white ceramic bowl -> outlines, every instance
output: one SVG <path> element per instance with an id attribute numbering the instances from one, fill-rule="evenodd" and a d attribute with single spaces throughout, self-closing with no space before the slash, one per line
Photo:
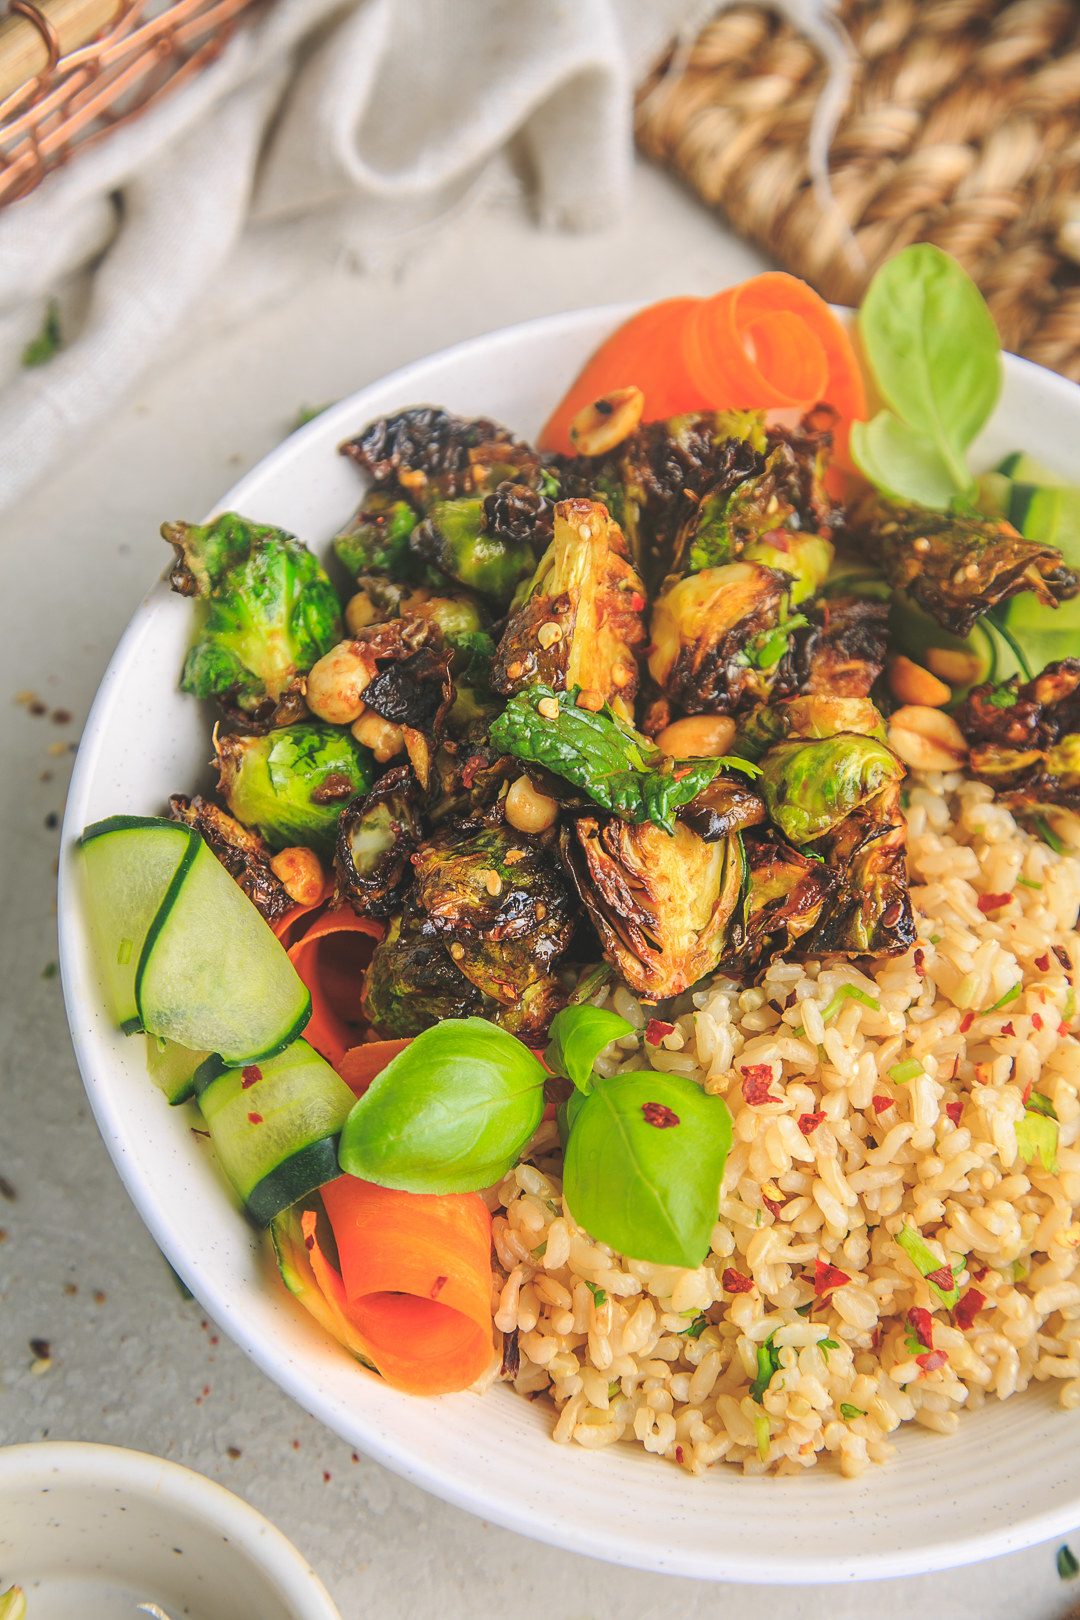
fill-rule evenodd
<path id="1" fill-rule="evenodd" d="M 25 1590 L 29 1620 L 139 1620 L 139 1604 L 152 1603 L 176 1620 L 342 1620 L 323 1585 L 297 1549 L 260 1513 L 220 1486 L 179 1465 L 143 1453 L 95 1444 L 39 1443 L 0 1448 L 0 1594 L 15 1582 Z"/>
<path id="2" fill-rule="evenodd" d="M 524 1534 L 623 1564 L 699 1577 L 762 1582 L 834 1581 L 926 1571 L 1006 1552 L 1073 1528 L 1080 1510 L 1080 1412 L 1064 1413 L 1041 1388 L 973 1415 L 951 1440 L 920 1430 L 900 1434 L 897 1459 L 850 1482 L 821 1466 L 799 1479 L 748 1479 L 722 1466 L 698 1480 L 629 1446 L 591 1453 L 550 1443 L 551 1414 L 506 1390 L 422 1400 L 397 1394 L 351 1361 L 272 1280 L 264 1248 L 237 1210 L 183 1110 L 170 1110 L 145 1076 L 142 1042 L 129 1042 L 111 1027 L 80 909 L 73 846 L 82 826 L 114 812 L 160 813 L 170 791 L 188 790 L 206 768 L 208 717 L 175 687 L 192 626 L 191 604 L 158 583 L 139 607 L 109 667 L 83 734 L 66 810 L 60 906 L 61 957 L 68 1015 L 82 1073 L 104 1139 L 138 1209 L 169 1260 L 217 1322 L 296 1400 L 352 1444 L 441 1497 Z M 296 532 L 320 550 L 357 505 L 360 488 L 355 468 L 335 452 L 337 444 L 378 414 L 425 401 L 468 415 L 489 415 L 532 437 L 584 358 L 628 311 L 610 308 L 552 317 L 476 339 L 404 369 L 325 412 L 266 458 L 220 504 Z M 984 466 L 1012 448 L 1024 448 L 1080 479 L 1080 388 L 1011 356 L 1001 405 L 976 451 Z"/>

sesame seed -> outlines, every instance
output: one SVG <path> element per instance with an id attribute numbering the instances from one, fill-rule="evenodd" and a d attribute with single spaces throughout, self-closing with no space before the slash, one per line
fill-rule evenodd
<path id="1" fill-rule="evenodd" d="M 603 708 L 605 700 L 601 693 L 593 689 L 582 689 L 576 700 L 576 706 L 591 712 L 598 712 Z"/>
<path id="2" fill-rule="evenodd" d="M 450 946 L 450 954 L 454 961 L 459 961 L 463 958 L 465 953 L 464 948 L 459 942 L 453 942 Z"/>
<path id="3" fill-rule="evenodd" d="M 523 672 L 523 666 L 520 661 L 514 660 L 507 667 L 506 673 L 508 678 L 512 680 L 516 680 L 520 678 Z"/>
<path id="4" fill-rule="evenodd" d="M 546 697 L 540 700 L 537 705 L 537 711 L 544 717 L 551 720 L 557 719 L 560 713 L 558 699 Z"/>
<path id="5" fill-rule="evenodd" d="M 549 621 L 543 624 L 538 631 L 537 638 L 541 646 L 546 649 L 560 641 L 563 636 L 563 631 L 557 623 Z"/>
<path id="6" fill-rule="evenodd" d="M 487 892 L 494 897 L 498 897 L 502 891 L 502 882 L 497 872 L 490 868 L 486 873 L 484 881 Z"/>
<path id="7" fill-rule="evenodd" d="M 918 537 L 913 542 L 913 548 L 916 552 L 923 553 L 927 552 L 930 548 L 930 541 L 925 537 Z"/>
<path id="8" fill-rule="evenodd" d="M 628 685 L 634 678 L 635 672 L 627 666 L 616 664 L 611 670 L 611 680 L 616 687 L 621 689 Z"/>

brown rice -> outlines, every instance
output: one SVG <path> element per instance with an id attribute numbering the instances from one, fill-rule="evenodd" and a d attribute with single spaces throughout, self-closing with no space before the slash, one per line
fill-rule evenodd
<path id="1" fill-rule="evenodd" d="M 949 774 L 909 779 L 909 866 L 920 944 L 902 957 L 857 965 L 839 958 L 773 963 L 755 988 L 719 976 L 676 1003 L 673 1032 L 645 1054 L 638 1038 L 608 1050 L 606 1073 L 651 1066 L 692 1076 L 728 1102 L 735 1128 L 710 1255 L 697 1271 L 657 1266 L 623 1258 L 578 1229 L 562 1201 L 556 1126 L 542 1125 L 528 1156 L 496 1189 L 496 1327 L 517 1340 L 516 1391 L 552 1401 L 554 1440 L 593 1448 L 632 1441 L 698 1475 L 722 1459 L 750 1473 L 792 1473 L 830 1454 L 847 1476 L 891 1455 L 891 1433 L 905 1421 L 951 1435 L 963 1410 L 1053 1379 L 1064 1407 L 1080 1406 L 1080 1099 L 1080 1043 L 1065 1030 L 1075 1010 L 1071 967 L 1079 962 L 1080 862 L 1023 831 L 986 786 Z M 943 1264 L 959 1265 L 960 1294 L 976 1287 L 987 1302 L 963 1332 L 895 1238 L 903 1223 L 916 1227 Z M 1016 1133 L 1031 1087 L 1051 1100 L 1060 1123 L 1055 1175 L 1019 1154 Z M 907 1317 L 914 1307 L 933 1313 L 933 1347 L 947 1358 L 941 1367 L 920 1365 Z M 761 1345 L 772 1336 L 780 1367 L 760 1401 L 750 1395 Z M 771 1068 L 771 1094 L 760 1106 L 744 1100 L 742 1069 Z M 640 1030 L 649 1014 L 621 987 L 599 996 Z M 821 1012 L 844 982 L 863 989 L 880 1010 L 849 998 L 826 1028 Z M 818 1261 L 840 1268 L 851 1280 L 816 1299 L 813 1282 Z M 1051 823 L 1070 844 L 1080 846 L 1080 819 L 1054 810 Z M 914 1058 L 920 1075 L 898 1084 L 887 1071 Z M 753 1282 L 748 1292 L 725 1289 L 725 1270 Z M 1009 903 L 981 911 L 979 896 L 1007 896 Z M 998 1012 L 987 1011 L 1019 982 L 1022 991 Z M 805 1135 L 798 1120 L 816 1112 L 826 1117 Z"/>

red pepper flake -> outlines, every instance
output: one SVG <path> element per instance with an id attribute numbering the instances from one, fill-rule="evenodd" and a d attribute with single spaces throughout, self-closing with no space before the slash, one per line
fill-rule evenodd
<path id="1" fill-rule="evenodd" d="M 1012 894 L 986 894 L 979 897 L 977 901 L 978 909 L 985 914 L 1008 905 L 1012 899 Z"/>
<path id="2" fill-rule="evenodd" d="M 461 772 L 462 783 L 465 788 L 471 790 L 474 785 L 474 779 L 477 773 L 489 763 L 483 754 L 475 754 L 468 759 L 463 766 Z"/>
<path id="3" fill-rule="evenodd" d="M 955 1278 L 949 1266 L 944 1265 L 925 1275 L 926 1279 L 944 1293 L 948 1293 L 955 1288 Z"/>
<path id="4" fill-rule="evenodd" d="M 219 1342 L 219 1336 L 215 1335 L 211 1335 L 209 1338 L 209 1344 L 212 1346 L 216 1346 Z"/>
<path id="5" fill-rule="evenodd" d="M 797 1121 L 799 1131 L 808 1138 L 824 1121 L 826 1116 L 823 1111 L 801 1114 Z"/>
<path id="6" fill-rule="evenodd" d="M 742 1093 L 747 1104 L 751 1106 L 759 1106 L 771 1100 L 770 1091 L 773 1078 L 772 1066 L 768 1064 L 746 1066 L 742 1071 Z"/>
<path id="7" fill-rule="evenodd" d="M 360 1460 L 358 1453 L 354 1452 L 351 1455 L 351 1459 L 354 1464 L 358 1464 Z"/>
<path id="8" fill-rule="evenodd" d="M 741 1274 L 731 1268 L 726 1268 L 722 1274 L 722 1286 L 725 1291 L 735 1294 L 749 1293 L 754 1287 L 753 1278 Z"/>
<path id="9" fill-rule="evenodd" d="M 305 1246 L 309 1251 L 314 1249 L 315 1243 L 315 1238 L 313 1234 L 309 1234 L 305 1239 Z"/>
<path id="10" fill-rule="evenodd" d="M 784 1009 L 788 1010 L 797 1003 L 797 992 L 793 989 L 784 1001 Z"/>
<path id="11" fill-rule="evenodd" d="M 962 1100 L 957 1099 L 948 1103 L 945 1110 L 948 1117 L 955 1125 L 959 1126 L 962 1114 L 963 1105 Z"/>
<path id="12" fill-rule="evenodd" d="M 675 1449 L 675 1459 L 680 1466 L 684 1461 L 684 1453 L 681 1445 L 677 1445 Z"/>
<path id="13" fill-rule="evenodd" d="M 915 971 L 918 977 L 925 978 L 925 952 L 920 948 L 915 948 L 913 962 Z"/>
<path id="14" fill-rule="evenodd" d="M 915 1358 L 918 1365 L 927 1373 L 939 1370 L 947 1364 L 948 1360 L 947 1352 L 937 1349 Z"/>
<path id="15" fill-rule="evenodd" d="M 970 1030 L 974 1021 L 974 1013 L 968 1012 L 963 1015 L 959 1028 L 961 1033 L 965 1034 Z"/>
<path id="16" fill-rule="evenodd" d="M 881 1094 L 877 1094 L 872 1097 L 872 1104 L 876 1114 L 880 1115 L 894 1105 L 894 1099 L 891 1095 Z"/>
<path id="17" fill-rule="evenodd" d="M 1027 1107 L 1033 1087 L 1033 1081 L 1029 1080 L 1024 1089 L 1022 1095 L 1022 1102 L 1024 1107 Z"/>
<path id="18" fill-rule="evenodd" d="M 933 1320 L 931 1314 L 927 1309 L 920 1307 L 913 1307 L 907 1314 L 907 1320 L 916 1339 L 930 1352 L 933 1348 Z"/>
<path id="19" fill-rule="evenodd" d="M 202 1391 L 203 1397 L 208 1397 L 210 1394 L 210 1386 L 204 1386 Z"/>
<path id="20" fill-rule="evenodd" d="M 435 1301 L 448 1281 L 448 1276 L 444 1275 L 439 1275 L 435 1279 L 431 1287 L 429 1297 Z"/>
<path id="21" fill-rule="evenodd" d="M 645 598 L 638 591 L 631 594 L 631 600 L 630 604 L 632 612 L 641 612 L 645 605 Z"/>
<path id="22" fill-rule="evenodd" d="M 762 1191 L 762 1200 L 764 1205 L 775 1218 L 779 1218 L 783 1210 L 783 1203 L 772 1199 Z"/>
<path id="23" fill-rule="evenodd" d="M 297 1438 L 292 1441 L 292 1446 L 294 1450 L 298 1451 L 300 1448 L 300 1442 Z"/>
<path id="24" fill-rule="evenodd" d="M 1062 946 L 1054 945 L 1052 949 L 1059 962 L 1067 973 L 1071 973 L 1072 969 L 1072 963 L 1069 954 Z"/>
<path id="25" fill-rule="evenodd" d="M 821 1297 L 830 1292 L 847 1284 L 851 1281 L 850 1276 L 832 1264 L 822 1261 L 819 1256 L 815 1263 L 814 1288 L 815 1295 Z"/>
<path id="26" fill-rule="evenodd" d="M 1064 1036 L 1068 1035 L 1070 1032 L 1067 1024 L 1064 1021 L 1060 1021 L 1058 1028 L 1059 1035 Z"/>
<path id="27" fill-rule="evenodd" d="M 642 1107 L 642 1112 L 646 1122 L 657 1128 L 671 1128 L 680 1124 L 679 1116 L 672 1110 L 664 1105 L 654 1102 L 646 1102 Z"/>
<path id="28" fill-rule="evenodd" d="M 1049 955 L 1050 954 L 1046 953 L 1035 959 L 1035 966 L 1042 972 L 1047 972 L 1050 966 Z"/>
<path id="29" fill-rule="evenodd" d="M 1031 1021 L 1034 1028 L 1040 1032 L 1044 1026 L 1043 1020 L 1040 1014 L 1036 1012 L 1031 1014 Z"/>
<path id="30" fill-rule="evenodd" d="M 872 1351 L 877 1352 L 880 1348 L 883 1337 L 883 1324 L 879 1321 L 873 1330 L 871 1340 L 871 1347 Z"/>
<path id="31" fill-rule="evenodd" d="M 247 1117 L 250 1124 L 256 1125 L 264 1122 L 262 1115 L 256 1112 L 250 1112 Z"/>
<path id="32" fill-rule="evenodd" d="M 242 1089 L 248 1089 L 262 1079 L 262 1071 L 257 1065 L 250 1065 L 242 1069 Z"/>
<path id="33" fill-rule="evenodd" d="M 673 780 L 680 781 L 691 773 L 696 767 L 689 765 L 685 765 L 673 769 L 672 774 Z"/>
<path id="34" fill-rule="evenodd" d="M 761 543 L 766 544 L 783 553 L 787 553 L 790 549 L 791 537 L 786 529 L 777 528 L 764 533 L 761 538 Z"/>
<path id="35" fill-rule="evenodd" d="M 977 1289 L 969 1288 L 959 1299 L 954 1311 L 954 1315 L 957 1326 L 966 1331 L 970 1329 L 976 1316 L 982 1309 L 986 1302 L 986 1296 Z"/>
<path id="36" fill-rule="evenodd" d="M 674 1032 L 675 1025 L 656 1019 L 651 1019 L 646 1026 L 645 1037 L 646 1043 L 655 1046 L 660 1045 L 664 1037 Z"/>
<path id="37" fill-rule="evenodd" d="M 331 1474 L 327 1471 L 324 1470 L 322 1476 L 324 1482 L 328 1484 L 331 1480 Z"/>
<path id="38" fill-rule="evenodd" d="M 1001 1036 L 1015 1036 L 1016 1032 L 1013 1022 L 1010 1020 L 1004 1024 L 999 1032 Z"/>
<path id="39" fill-rule="evenodd" d="M 988 1274 L 988 1266 L 976 1263 L 972 1263 L 968 1268 L 972 1277 L 977 1281 L 981 1281 Z"/>

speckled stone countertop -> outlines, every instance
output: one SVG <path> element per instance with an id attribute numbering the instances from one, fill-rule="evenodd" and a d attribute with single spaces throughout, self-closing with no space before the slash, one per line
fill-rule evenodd
<path id="1" fill-rule="evenodd" d="M 762 262 L 663 177 L 641 168 L 631 218 L 607 234 L 571 237 L 541 233 L 516 201 L 490 202 L 457 219 L 432 241 L 358 275 L 347 253 L 290 287 L 287 264 L 276 285 L 253 251 L 236 275 L 249 278 L 257 310 L 240 319 L 245 283 L 178 343 L 139 392 L 66 465 L 0 521 L 4 607 L 0 717 L 2 728 L 2 1079 L 0 1083 L 0 1444 L 48 1438 L 94 1440 L 156 1452 L 208 1474 L 264 1511 L 308 1556 L 349 1620 L 377 1612 L 387 1620 L 503 1620 L 509 1615 L 549 1620 L 729 1619 L 846 1620 L 874 1609 L 882 1620 L 1060 1620 L 1080 1595 L 1055 1572 L 1056 1543 L 962 1571 L 846 1588 L 731 1587 L 638 1573 L 553 1550 L 466 1516 L 352 1452 L 267 1381 L 181 1291 L 124 1193 L 89 1113 L 70 1048 L 55 963 L 55 863 L 65 791 L 80 728 L 113 647 L 143 592 L 167 559 L 156 529 L 163 517 L 197 517 L 291 429 L 300 407 L 335 400 L 399 365 L 465 337 L 546 312 L 610 301 L 706 291 L 758 269 Z"/>

